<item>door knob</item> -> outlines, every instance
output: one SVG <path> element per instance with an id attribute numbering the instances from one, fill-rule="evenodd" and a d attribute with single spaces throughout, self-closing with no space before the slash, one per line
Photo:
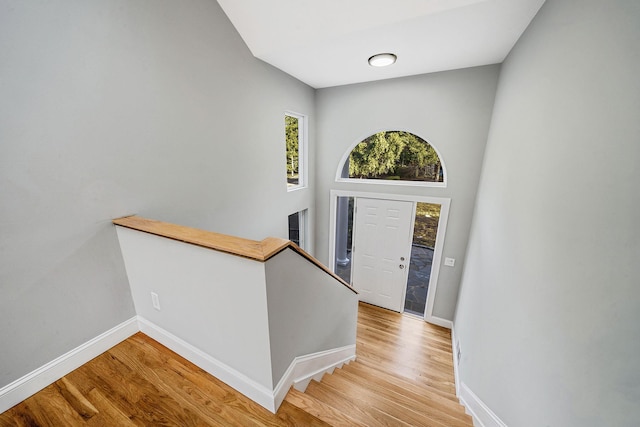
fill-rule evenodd
<path id="1" fill-rule="evenodd" d="M 399 266 L 400 269 L 404 269 L 405 267 L 405 265 L 401 264 Z"/>

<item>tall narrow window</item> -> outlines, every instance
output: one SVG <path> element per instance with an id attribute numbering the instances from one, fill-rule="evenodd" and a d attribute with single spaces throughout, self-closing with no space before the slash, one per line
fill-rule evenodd
<path id="1" fill-rule="evenodd" d="M 285 131 L 287 186 L 288 190 L 300 188 L 305 186 L 305 165 L 304 148 L 305 144 L 304 135 L 304 117 L 293 113 L 285 113 Z"/>
<path id="2" fill-rule="evenodd" d="M 424 316 L 426 305 L 428 288 L 430 280 L 438 230 L 439 221 L 441 212 L 441 205 L 421 202 L 417 202 L 416 207 L 412 245 L 405 300 L 405 311 L 420 316 Z"/>
<path id="3" fill-rule="evenodd" d="M 336 225 L 335 248 L 334 272 L 340 276 L 346 283 L 351 283 L 351 269 L 353 226 L 353 221 L 355 200 L 354 197 L 337 197 Z"/>
<path id="4" fill-rule="evenodd" d="M 303 210 L 290 215 L 289 215 L 288 219 L 289 239 L 295 243 L 300 247 L 305 250 L 307 250 L 307 241 L 306 237 L 307 233 L 307 210 Z"/>

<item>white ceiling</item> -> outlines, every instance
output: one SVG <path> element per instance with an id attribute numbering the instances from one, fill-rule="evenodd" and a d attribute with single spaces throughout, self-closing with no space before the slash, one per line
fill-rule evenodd
<path id="1" fill-rule="evenodd" d="M 319 88 L 498 63 L 502 62 L 545 0 L 217 0 L 254 55 L 315 88 Z M 397 63 L 387 68 L 371 68 L 366 61 L 373 54 L 391 51 L 399 57 Z"/>

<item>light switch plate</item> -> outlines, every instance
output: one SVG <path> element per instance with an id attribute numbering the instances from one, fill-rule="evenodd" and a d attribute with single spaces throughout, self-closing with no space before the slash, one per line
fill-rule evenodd
<path id="1" fill-rule="evenodd" d="M 155 309 L 159 311 L 161 310 L 159 301 L 159 297 L 157 293 L 153 292 L 151 292 L 152 304 Z"/>

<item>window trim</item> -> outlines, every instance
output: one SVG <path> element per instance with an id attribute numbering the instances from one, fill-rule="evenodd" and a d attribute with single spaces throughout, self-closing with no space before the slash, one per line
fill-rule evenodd
<path id="1" fill-rule="evenodd" d="M 448 172 L 442 155 L 439 149 L 429 141 L 423 138 L 417 133 L 402 127 L 386 127 L 379 130 L 367 134 L 363 137 L 357 140 L 350 145 L 339 162 L 336 172 L 335 182 L 381 185 L 419 187 L 446 188 L 448 179 Z M 350 178 L 342 178 L 342 171 L 345 164 L 354 148 L 360 143 L 370 136 L 382 131 L 389 131 L 390 129 L 412 133 L 426 141 L 434 150 L 440 159 L 440 163 L 443 174 L 443 182 L 425 181 L 414 181 L 392 180 L 372 179 Z"/>
<path id="2" fill-rule="evenodd" d="M 307 116 L 303 114 L 297 113 L 290 110 L 285 110 L 283 117 L 288 116 L 296 118 L 298 121 L 298 184 L 294 185 L 287 185 L 287 192 L 308 188 L 307 171 L 308 167 L 307 146 L 308 135 L 307 126 Z M 286 149 L 286 138 L 285 140 L 285 151 Z M 286 125 L 285 127 L 285 133 L 286 131 Z"/>

